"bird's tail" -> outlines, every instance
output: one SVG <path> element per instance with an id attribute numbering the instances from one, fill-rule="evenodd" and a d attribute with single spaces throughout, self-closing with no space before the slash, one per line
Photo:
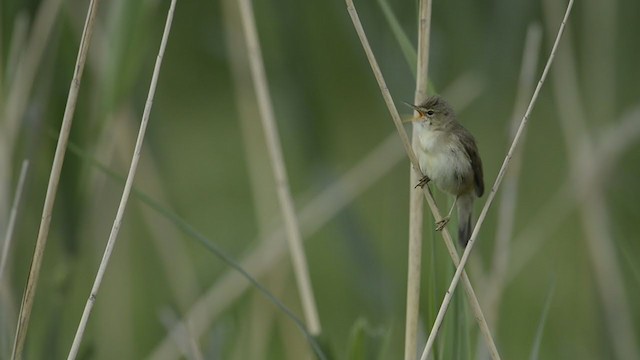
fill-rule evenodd
<path id="1" fill-rule="evenodd" d="M 466 247 L 471 235 L 473 228 L 472 212 L 473 212 L 474 195 L 470 193 L 458 197 L 457 201 L 458 223 L 458 239 L 462 247 Z"/>

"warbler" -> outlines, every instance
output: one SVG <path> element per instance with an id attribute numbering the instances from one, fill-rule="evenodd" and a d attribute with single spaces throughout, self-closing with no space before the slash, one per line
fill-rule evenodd
<path id="1" fill-rule="evenodd" d="M 436 230 L 442 230 L 449 221 L 453 209 L 457 204 L 458 224 L 458 237 L 460 244 L 464 247 L 469 241 L 473 227 L 472 212 L 475 198 L 483 196 L 484 188 L 482 163 L 474 136 L 458 122 L 454 111 L 445 99 L 439 96 L 430 96 L 422 103 L 418 105 L 407 104 L 419 114 L 411 119 L 418 136 L 417 158 L 424 176 L 416 186 L 423 187 L 429 182 L 433 182 L 440 190 L 455 196 L 454 202 L 446 217 L 437 223 Z"/>

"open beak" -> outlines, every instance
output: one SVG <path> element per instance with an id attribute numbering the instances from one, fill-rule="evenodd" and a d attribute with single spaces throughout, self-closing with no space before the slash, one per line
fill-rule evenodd
<path id="1" fill-rule="evenodd" d="M 403 120 L 403 122 L 411 122 L 419 120 L 423 117 L 423 113 L 421 111 L 418 106 L 406 102 L 402 102 L 406 105 L 414 110 L 418 113 L 418 116 L 415 116 L 411 118 Z"/>

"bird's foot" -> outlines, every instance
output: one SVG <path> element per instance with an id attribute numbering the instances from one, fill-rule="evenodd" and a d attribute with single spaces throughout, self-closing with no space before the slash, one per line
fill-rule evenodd
<path id="1" fill-rule="evenodd" d="M 419 188 L 417 187 L 424 188 L 424 186 L 428 184 L 431 179 L 427 176 L 426 175 L 422 177 L 414 188 Z"/>
<path id="2" fill-rule="evenodd" d="M 450 219 L 449 217 L 446 217 L 441 220 L 437 222 L 436 221 L 436 226 L 435 230 L 437 231 L 441 231 L 448 223 Z"/>

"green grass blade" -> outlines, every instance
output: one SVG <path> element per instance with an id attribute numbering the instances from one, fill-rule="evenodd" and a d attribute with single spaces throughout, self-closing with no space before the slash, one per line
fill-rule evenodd
<path id="1" fill-rule="evenodd" d="M 385 349 L 387 346 L 389 336 L 389 332 L 379 328 L 372 328 L 364 318 L 358 318 L 353 325 L 350 331 L 346 360 L 359 360 L 380 359 L 389 358 L 384 356 Z"/>
<path id="2" fill-rule="evenodd" d="M 399 22 L 387 0 L 378 0 L 378 2 L 391 30 L 397 41 L 400 47 L 406 61 L 414 77 L 416 77 L 417 61 L 417 53 L 415 48 L 402 28 Z"/>
<path id="3" fill-rule="evenodd" d="M 637 264 L 632 258 L 630 254 L 635 254 L 630 250 L 628 245 L 622 242 L 618 242 L 618 248 L 624 263 L 629 269 L 632 276 L 636 283 L 636 286 L 640 287 L 640 268 Z"/>
<path id="4" fill-rule="evenodd" d="M 416 73 L 417 65 L 417 52 L 411 41 L 403 29 L 393 11 L 387 0 L 378 0 L 378 3 L 389 26 L 400 47 L 406 62 L 415 79 L 417 75 Z M 428 93 L 433 94 L 437 93 L 432 82 L 429 80 L 427 85 L 428 87 Z"/>
<path id="5" fill-rule="evenodd" d="M 133 187 L 132 193 L 135 197 L 148 206 L 173 223 L 177 228 L 197 241 L 224 262 L 243 276 L 274 305 L 293 321 L 308 341 L 319 359 L 326 360 L 327 358 L 321 347 L 314 336 L 310 334 L 300 319 L 288 308 L 245 270 L 230 256 L 220 247 L 197 230 L 176 214 L 165 208 L 155 201 L 149 196 Z M 68 151 L 102 171 L 114 180 L 124 184 L 125 178 L 110 169 L 88 154 L 75 144 L 69 142 L 68 147 Z"/>
<path id="6" fill-rule="evenodd" d="M 550 306 L 555 290 L 555 278 L 553 278 L 549 285 L 545 302 L 540 318 L 538 326 L 530 355 L 530 360 L 539 360 L 539 351 L 543 335 L 544 329 Z"/>

